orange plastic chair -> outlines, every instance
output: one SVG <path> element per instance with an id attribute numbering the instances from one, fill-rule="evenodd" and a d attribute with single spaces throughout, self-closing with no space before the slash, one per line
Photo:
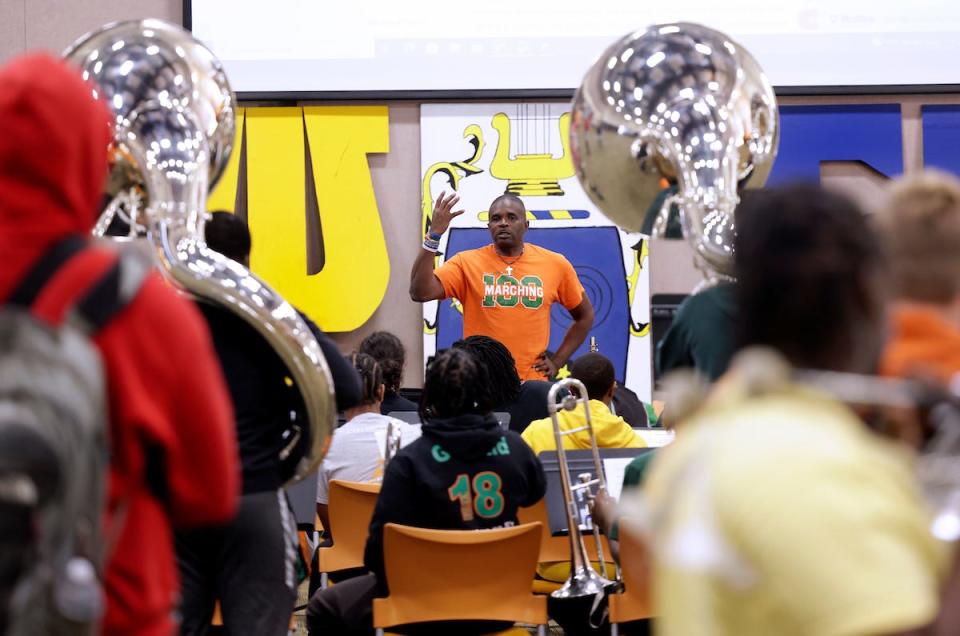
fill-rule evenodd
<path id="1" fill-rule="evenodd" d="M 650 597 L 650 577 L 648 553 L 638 529 L 631 529 L 631 521 L 621 518 L 619 535 L 622 579 L 624 588 L 621 593 L 609 595 L 609 617 L 611 625 L 611 636 L 618 636 L 618 623 L 653 617 L 652 605 Z"/>
<path id="2" fill-rule="evenodd" d="M 373 622 L 379 636 L 384 636 L 384 629 L 399 625 L 433 621 L 460 620 L 494 620 L 530 623 L 538 626 L 538 634 L 545 635 L 548 618 L 546 597 L 533 595 L 529 586 L 535 572 L 541 533 L 539 524 L 478 531 L 442 531 L 387 524 L 384 531 L 384 550 L 385 570 L 390 595 L 373 601 Z M 498 634 L 527 634 L 525 630 L 515 628 Z"/>
<path id="3" fill-rule="evenodd" d="M 332 480 L 329 485 L 329 495 L 328 499 L 330 530 L 335 543 L 329 547 L 318 548 L 318 570 L 321 574 L 321 588 L 326 588 L 328 583 L 327 578 L 328 573 L 346 569 L 362 567 L 364 563 L 364 551 L 370 522 L 380 489 L 380 484 Z"/>
<path id="4" fill-rule="evenodd" d="M 223 627 L 224 625 L 220 604 L 219 600 L 215 601 L 214 612 L 211 621 L 211 626 L 218 627 Z M 295 628 L 296 622 L 296 616 L 295 614 L 290 617 L 289 627 L 292 631 Z"/>
<path id="5" fill-rule="evenodd" d="M 211 625 L 221 627 L 223 626 L 223 622 L 221 609 L 219 600 L 215 601 L 214 612 L 211 621 Z"/>
<path id="6" fill-rule="evenodd" d="M 518 509 L 518 520 L 523 524 L 540 523 L 542 530 L 539 559 L 539 563 L 550 563 L 569 562 L 571 557 L 569 537 L 565 535 L 559 536 L 553 536 L 550 529 L 549 518 L 544 498 L 531 507 Z M 536 579 L 533 582 L 533 591 L 538 594 L 548 594 L 560 588 L 563 583 Z M 596 545 L 592 532 L 584 534 L 583 538 L 588 557 L 592 560 L 596 558 Z M 613 561 L 607 538 L 601 535 L 601 545 L 603 549 L 605 562 L 609 568 Z"/>

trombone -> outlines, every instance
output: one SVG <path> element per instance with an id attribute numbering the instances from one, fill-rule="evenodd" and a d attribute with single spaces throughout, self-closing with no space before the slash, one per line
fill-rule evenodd
<path id="1" fill-rule="evenodd" d="M 577 505 L 578 494 L 585 493 L 589 506 L 593 503 L 592 487 L 596 486 L 598 490 L 606 491 L 606 483 L 597 443 L 592 425 L 586 388 L 579 380 L 568 378 L 554 384 L 548 395 L 548 408 L 553 426 L 565 509 L 571 549 L 571 573 L 562 587 L 551 594 L 553 598 L 564 599 L 602 595 L 606 589 L 616 584 L 592 569 L 584 544 L 582 531 L 586 525 L 581 507 Z M 594 477 L 587 473 L 579 474 L 575 483 L 571 481 L 569 467 L 562 438 L 583 431 L 588 431 L 594 464 Z M 561 430 L 558 415 L 560 409 L 574 411 L 581 403 L 585 409 L 585 425 L 565 431 Z M 605 573 L 605 562 L 598 526 L 591 520 L 601 571 Z M 557 397 L 563 389 L 568 392 L 558 404 Z M 573 391 L 581 397 L 575 398 Z"/>

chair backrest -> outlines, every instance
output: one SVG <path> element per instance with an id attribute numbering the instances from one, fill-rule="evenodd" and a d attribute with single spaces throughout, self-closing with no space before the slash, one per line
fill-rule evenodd
<path id="1" fill-rule="evenodd" d="M 332 480 L 329 485 L 328 506 L 330 526 L 329 530 L 335 543 L 331 546 L 318 549 L 318 568 L 320 572 L 331 572 L 363 566 L 364 562 L 363 557 L 370 522 L 380 489 L 380 484 Z"/>
<path id="2" fill-rule="evenodd" d="M 523 524 L 527 524 L 539 522 L 542 528 L 539 559 L 539 563 L 550 563 L 570 561 L 571 557 L 569 536 L 565 534 L 560 536 L 553 536 L 551 532 L 545 497 L 531 507 L 518 509 L 518 519 Z M 584 544 L 589 558 L 593 561 L 597 558 L 596 544 L 592 532 L 583 533 Z M 606 537 L 601 534 L 601 545 L 604 551 L 604 557 L 608 564 L 612 561 L 610 548 Z"/>
<path id="3" fill-rule="evenodd" d="M 420 424 L 420 417 L 418 411 L 392 411 L 387 414 L 390 417 L 412 424 Z"/>
<path id="4" fill-rule="evenodd" d="M 609 615 L 611 623 L 620 623 L 647 618 L 653 616 L 650 592 L 650 567 L 649 554 L 643 541 L 641 533 L 628 518 L 620 519 L 620 529 L 619 533 L 621 568 L 624 590 L 618 594 L 611 594 L 609 598 Z"/>
<path id="5" fill-rule="evenodd" d="M 384 558 L 389 597 L 374 600 L 374 627 L 385 628 L 402 624 L 447 620 L 500 620 L 546 625 L 546 598 L 535 596 L 531 591 L 531 583 L 535 575 L 541 530 L 539 523 L 488 530 L 442 531 L 387 524 L 384 533 Z"/>

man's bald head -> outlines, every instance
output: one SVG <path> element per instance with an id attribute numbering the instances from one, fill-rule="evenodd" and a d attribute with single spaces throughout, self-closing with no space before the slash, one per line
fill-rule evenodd
<path id="1" fill-rule="evenodd" d="M 519 206 L 519 209 L 526 212 L 525 206 L 520 198 L 516 195 L 509 193 L 505 193 L 495 198 L 491 203 L 489 207 L 491 211 L 500 206 L 507 203 Z"/>

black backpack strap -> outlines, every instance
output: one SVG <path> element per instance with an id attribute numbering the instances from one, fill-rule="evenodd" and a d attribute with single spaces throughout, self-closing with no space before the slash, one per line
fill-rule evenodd
<path id="1" fill-rule="evenodd" d="M 150 265 L 141 254 L 133 250 L 122 250 L 116 261 L 99 280 L 92 285 L 75 303 L 67 319 L 91 335 L 98 332 L 135 297 L 150 270 Z"/>
<path id="2" fill-rule="evenodd" d="M 30 307 L 45 285 L 63 265 L 87 245 L 87 241 L 78 235 L 70 235 L 55 244 L 36 262 L 22 279 L 13 292 L 7 299 L 5 303 L 24 307 Z"/>

